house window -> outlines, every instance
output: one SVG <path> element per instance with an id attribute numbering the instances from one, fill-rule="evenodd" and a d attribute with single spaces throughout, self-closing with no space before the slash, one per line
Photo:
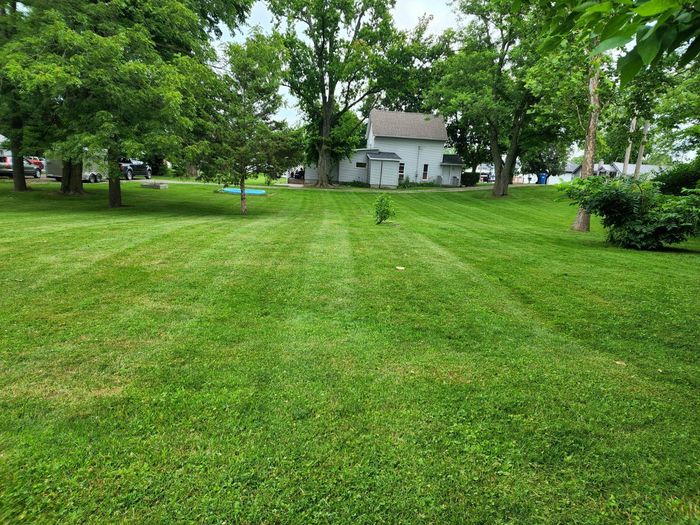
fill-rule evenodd
<path id="1" fill-rule="evenodd" d="M 405 165 L 404 163 L 400 163 L 399 166 L 399 181 L 402 181 L 404 178 L 405 169 Z"/>
<path id="2" fill-rule="evenodd" d="M 424 164 L 423 167 L 422 179 L 425 180 L 427 180 L 428 176 L 428 172 L 429 166 L 428 164 Z"/>
<path id="3" fill-rule="evenodd" d="M 365 162 L 356 162 L 356 168 L 365 168 L 367 167 L 367 163 Z"/>

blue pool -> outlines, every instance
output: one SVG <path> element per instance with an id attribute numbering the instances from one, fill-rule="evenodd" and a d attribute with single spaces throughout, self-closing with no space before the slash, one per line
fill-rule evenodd
<path id="1" fill-rule="evenodd" d="M 266 191 L 265 190 L 255 189 L 246 189 L 246 195 L 265 195 Z M 240 194 L 241 192 L 239 188 L 225 188 L 220 191 L 222 192 L 232 194 Z"/>

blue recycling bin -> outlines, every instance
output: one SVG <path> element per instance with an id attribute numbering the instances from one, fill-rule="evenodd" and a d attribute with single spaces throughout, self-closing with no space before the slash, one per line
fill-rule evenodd
<path id="1" fill-rule="evenodd" d="M 546 184 L 547 180 L 547 174 L 545 173 L 539 173 L 538 176 L 537 184 Z"/>

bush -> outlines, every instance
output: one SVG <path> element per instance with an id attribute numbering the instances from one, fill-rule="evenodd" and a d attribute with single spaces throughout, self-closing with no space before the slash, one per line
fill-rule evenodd
<path id="1" fill-rule="evenodd" d="M 697 157 L 694 161 L 678 164 L 669 170 L 658 175 L 655 180 L 660 183 L 660 188 L 662 193 L 670 195 L 681 195 L 684 189 L 693 189 L 697 187 L 700 182 L 700 157 Z"/>
<path id="2" fill-rule="evenodd" d="M 396 215 L 392 200 L 390 196 L 383 194 L 376 199 L 375 204 L 375 220 L 376 224 L 380 224 L 393 217 Z"/>
<path id="3" fill-rule="evenodd" d="M 403 189 L 407 189 L 416 185 L 416 184 L 412 182 L 408 176 L 404 176 L 404 178 L 399 182 L 398 186 Z"/>
<path id="4" fill-rule="evenodd" d="M 461 176 L 461 184 L 464 186 L 475 186 L 480 180 L 480 174 L 473 172 L 464 172 Z"/>
<path id="5" fill-rule="evenodd" d="M 365 182 L 353 180 L 354 181 L 346 182 L 340 182 L 339 185 L 342 186 L 352 187 L 363 188 L 369 188 L 370 184 Z"/>
<path id="6" fill-rule="evenodd" d="M 672 196 L 661 194 L 659 182 L 638 180 L 625 177 L 613 179 L 601 177 L 591 177 L 587 179 L 577 179 L 563 188 L 568 197 L 588 212 L 601 217 L 603 226 L 607 229 L 608 241 L 621 247 L 640 249 L 658 249 L 665 245 L 679 243 L 700 231 L 700 191 L 687 192 L 684 196 Z"/>

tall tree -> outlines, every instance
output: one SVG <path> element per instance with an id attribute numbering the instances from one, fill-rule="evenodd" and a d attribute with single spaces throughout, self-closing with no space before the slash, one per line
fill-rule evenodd
<path id="1" fill-rule="evenodd" d="M 246 180 L 250 175 L 263 174 L 272 175 L 276 169 L 281 172 L 299 164 L 301 148 L 297 145 L 296 154 L 292 151 L 295 134 L 284 125 L 274 122 L 274 116 L 282 102 L 279 90 L 281 84 L 283 51 L 279 39 L 256 33 L 247 39 L 245 44 L 230 44 L 226 51 L 226 65 L 223 72 L 217 79 L 220 93 L 217 99 L 220 105 L 213 118 L 215 124 L 209 128 L 210 133 L 206 148 L 206 161 L 201 165 L 203 178 L 227 185 L 239 185 L 241 198 L 241 214 L 247 214 Z"/>
<path id="2" fill-rule="evenodd" d="M 286 22 L 285 44 L 288 58 L 285 81 L 291 92 L 299 101 L 299 105 L 311 127 L 310 139 L 312 143 L 319 173 L 318 186 L 328 186 L 333 159 L 331 145 L 333 131 L 347 113 L 373 102 L 383 89 L 382 83 L 394 72 L 390 65 L 390 52 L 398 36 L 390 12 L 395 0 L 270 0 L 269 7 L 278 20 Z"/>
<path id="3" fill-rule="evenodd" d="M 434 87 L 434 95 L 441 112 L 446 115 L 456 115 L 477 122 L 486 122 L 490 152 L 496 175 L 496 181 L 493 191 L 494 196 L 505 196 L 514 173 L 522 132 L 528 117 L 528 111 L 535 101 L 525 84 L 528 69 L 536 63 L 539 26 L 542 20 L 535 4 L 503 2 L 499 0 L 462 0 L 459 4 L 459 11 L 470 19 L 461 36 L 461 49 L 446 60 L 440 81 Z"/>
<path id="4" fill-rule="evenodd" d="M 23 163 L 24 144 L 23 127 L 27 119 L 25 109 L 19 88 L 12 80 L 5 64 L 0 75 L 0 130 L 7 137 L 12 155 L 12 171 L 14 190 L 20 192 L 28 190 L 24 174 Z M 0 5 L 0 61 L 7 55 L 7 46 L 22 35 L 22 28 L 26 27 L 25 22 L 26 13 L 17 0 L 1 0 Z M 3 59 L 3 64 L 7 63 Z"/>
<path id="5" fill-rule="evenodd" d="M 176 152 L 179 148 L 180 136 L 193 125 L 183 110 L 186 101 L 181 90 L 195 66 L 215 57 L 209 39 L 209 31 L 218 30 L 217 24 L 239 20 L 249 7 L 250 0 L 227 0 L 205 4 L 191 0 L 144 0 L 139 2 L 74 0 L 59 3 L 48 0 L 32 0 L 28 10 L 31 32 L 13 43 L 15 52 L 7 63 L 14 79 L 33 99 L 52 102 L 55 117 L 52 149 L 71 165 L 99 152 L 106 152 L 109 168 L 109 203 L 114 207 L 121 205 L 120 170 L 116 162 L 121 155 L 143 155 L 149 152 Z M 34 49 L 43 50 L 38 56 Z"/>

